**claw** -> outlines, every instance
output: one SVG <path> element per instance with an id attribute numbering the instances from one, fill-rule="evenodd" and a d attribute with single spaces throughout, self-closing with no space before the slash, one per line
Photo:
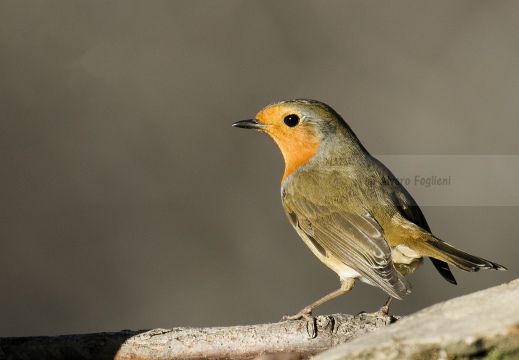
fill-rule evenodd
<path id="1" fill-rule="evenodd" d="M 312 312 L 310 309 L 304 308 L 298 313 L 294 315 L 286 315 L 282 317 L 281 321 L 295 320 L 299 320 L 304 318 L 307 322 L 306 326 L 307 328 L 307 332 L 310 338 L 314 339 L 317 335 L 317 330 L 316 319 L 313 317 Z"/>

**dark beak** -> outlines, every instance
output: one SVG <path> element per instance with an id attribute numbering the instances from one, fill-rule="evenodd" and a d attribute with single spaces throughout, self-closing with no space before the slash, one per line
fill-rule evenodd
<path id="1" fill-rule="evenodd" d="M 260 130 L 265 129 L 266 125 L 260 123 L 255 119 L 250 119 L 246 120 L 241 120 L 231 125 L 234 127 L 236 127 L 248 129 L 253 129 Z"/>

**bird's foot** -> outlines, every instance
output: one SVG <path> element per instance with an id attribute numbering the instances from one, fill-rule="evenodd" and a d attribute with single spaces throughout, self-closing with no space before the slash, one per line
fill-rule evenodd
<path id="1" fill-rule="evenodd" d="M 296 320 L 305 319 L 307 322 L 307 330 L 309 337 L 313 339 L 317 336 L 317 329 L 316 320 L 314 316 L 312 314 L 312 309 L 308 307 L 303 308 L 301 311 L 294 315 L 286 315 L 282 317 L 281 321 Z"/>
<path id="2" fill-rule="evenodd" d="M 372 313 L 366 313 L 366 315 L 373 317 L 387 317 L 388 315 L 389 309 L 392 301 L 392 297 L 389 297 L 385 304 L 376 312 Z"/>
<path id="3" fill-rule="evenodd" d="M 389 308 L 386 306 L 382 306 L 378 311 L 374 312 L 370 312 L 362 311 L 357 314 L 357 316 L 360 315 L 362 315 L 375 318 L 378 317 L 385 317 L 389 316 L 388 314 Z"/>
<path id="4" fill-rule="evenodd" d="M 299 320 L 303 318 L 307 320 L 314 320 L 312 313 L 313 308 L 309 306 L 307 306 L 297 313 L 298 314 L 292 315 L 284 315 L 281 320 L 281 321 L 292 320 Z"/>
<path id="5" fill-rule="evenodd" d="M 373 313 L 379 316 L 388 316 L 389 309 L 389 305 L 384 305 L 377 311 L 379 312 Z"/>

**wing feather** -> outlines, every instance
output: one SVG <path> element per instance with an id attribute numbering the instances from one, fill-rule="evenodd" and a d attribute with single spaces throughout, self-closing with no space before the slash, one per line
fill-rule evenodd
<path id="1" fill-rule="evenodd" d="M 366 212 L 361 215 L 345 212 L 315 205 L 306 199 L 299 199 L 295 204 L 284 198 L 284 207 L 290 218 L 297 217 L 297 221 L 291 221 L 296 229 L 302 232 L 323 249 L 326 256 L 332 257 L 358 272 L 368 282 L 380 287 L 391 296 L 401 299 L 410 291 L 410 285 L 407 281 L 395 268 L 391 258 L 391 250 L 384 237 L 382 229 L 370 213 Z"/>

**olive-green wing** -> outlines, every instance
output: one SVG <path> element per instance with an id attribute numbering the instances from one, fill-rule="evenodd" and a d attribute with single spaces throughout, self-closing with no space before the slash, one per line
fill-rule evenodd
<path id="1" fill-rule="evenodd" d="M 383 230 L 370 213 L 366 212 L 361 215 L 339 211 L 328 206 L 318 206 L 305 199 L 294 201 L 284 197 L 283 204 L 289 219 L 300 235 L 310 240 L 324 256 L 332 257 L 358 272 L 368 282 L 381 288 L 391 296 L 400 299 L 410 292 L 410 285 L 407 281 L 395 268 L 391 259 L 391 250 L 384 237 Z"/>

